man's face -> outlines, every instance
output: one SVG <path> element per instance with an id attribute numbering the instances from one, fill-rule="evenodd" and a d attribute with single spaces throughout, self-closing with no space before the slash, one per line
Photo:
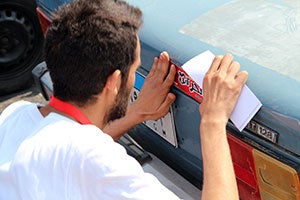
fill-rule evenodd
<path id="1" fill-rule="evenodd" d="M 118 119 L 124 117 L 126 113 L 129 97 L 131 93 L 135 80 L 135 73 L 137 69 L 141 64 L 140 55 L 140 46 L 139 37 L 137 40 L 136 54 L 134 63 L 131 65 L 127 81 L 127 84 L 123 84 L 121 85 L 114 104 L 109 111 L 109 113 L 105 116 L 106 122 L 107 123 L 116 119 Z"/>

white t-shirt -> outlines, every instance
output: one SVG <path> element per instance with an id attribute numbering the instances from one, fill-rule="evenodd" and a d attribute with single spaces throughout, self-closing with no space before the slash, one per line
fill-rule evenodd
<path id="1" fill-rule="evenodd" d="M 0 199 L 7 199 L 7 197 L 15 197 L 25 199 L 134 199 L 179 199 L 175 195 L 161 184 L 153 175 L 145 173 L 137 161 L 133 158 L 127 155 L 126 150 L 109 136 L 93 125 L 82 125 L 70 119 L 55 113 L 50 113 L 47 117 L 40 121 L 29 137 L 24 140 L 18 148 L 6 172 L 7 174 L 6 179 L 0 185 L 0 194 L 4 191 L 5 187 L 13 187 L 13 189 L 6 190 L 12 193 L 7 196 L 0 196 Z M 17 127 L 23 126 L 23 123 L 18 123 Z M 5 184 L 5 182 L 11 182 L 11 184 Z"/>
<path id="2" fill-rule="evenodd" d="M 37 107 L 39 105 L 24 101 L 19 101 L 10 105 L 1 113 L 0 118 L 0 199 L 18 199 L 16 196 L 16 192 L 14 191 L 13 180 L 11 177 L 10 168 L 11 161 L 14 157 L 17 150 L 18 150 L 19 146 L 25 139 L 31 135 L 32 130 L 43 118 Z"/>
<path id="3" fill-rule="evenodd" d="M 14 103 L 9 106 L 1 113 L 0 118 L 0 165 L 5 162 L 11 160 L 12 156 L 14 155 L 20 144 L 25 139 L 31 134 L 32 128 L 36 126 L 43 118 L 41 114 L 38 109 L 37 104 L 32 103 L 25 101 L 20 101 L 15 103 Z"/>

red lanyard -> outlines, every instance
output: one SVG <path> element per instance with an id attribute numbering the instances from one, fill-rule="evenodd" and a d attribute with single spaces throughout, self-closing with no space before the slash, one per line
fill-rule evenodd
<path id="1" fill-rule="evenodd" d="M 66 102 L 62 101 L 57 98 L 53 96 L 50 97 L 49 105 L 58 110 L 72 117 L 77 120 L 80 124 L 92 124 L 91 122 L 79 109 L 72 105 Z"/>

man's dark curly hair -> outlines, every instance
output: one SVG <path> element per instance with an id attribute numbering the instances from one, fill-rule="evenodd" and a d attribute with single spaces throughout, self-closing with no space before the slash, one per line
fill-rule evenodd
<path id="1" fill-rule="evenodd" d="M 118 0 L 75 0 L 69 4 L 63 5 L 54 15 L 52 23 L 47 32 L 45 40 L 45 60 L 53 82 L 54 96 L 64 101 L 73 101 L 79 104 L 83 105 L 94 98 L 98 94 L 102 91 L 107 79 L 115 70 L 120 69 L 122 76 L 122 84 L 126 84 L 130 67 L 136 58 L 137 37 L 138 31 L 142 23 L 142 12 L 137 8 L 133 7 L 122 1 Z"/>

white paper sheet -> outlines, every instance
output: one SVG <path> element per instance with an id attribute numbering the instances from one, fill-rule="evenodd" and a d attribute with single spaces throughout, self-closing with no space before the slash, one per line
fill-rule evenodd
<path id="1" fill-rule="evenodd" d="M 254 95 L 252 91 L 245 85 L 243 88 L 237 103 L 230 117 L 231 120 L 238 129 L 242 131 L 260 108 L 262 105 L 258 98 Z M 196 56 L 190 60 L 185 63 L 182 67 L 190 76 L 191 78 L 199 84 L 202 89 L 202 85 L 203 79 L 213 60 L 215 56 L 213 53 L 208 50 Z"/>

